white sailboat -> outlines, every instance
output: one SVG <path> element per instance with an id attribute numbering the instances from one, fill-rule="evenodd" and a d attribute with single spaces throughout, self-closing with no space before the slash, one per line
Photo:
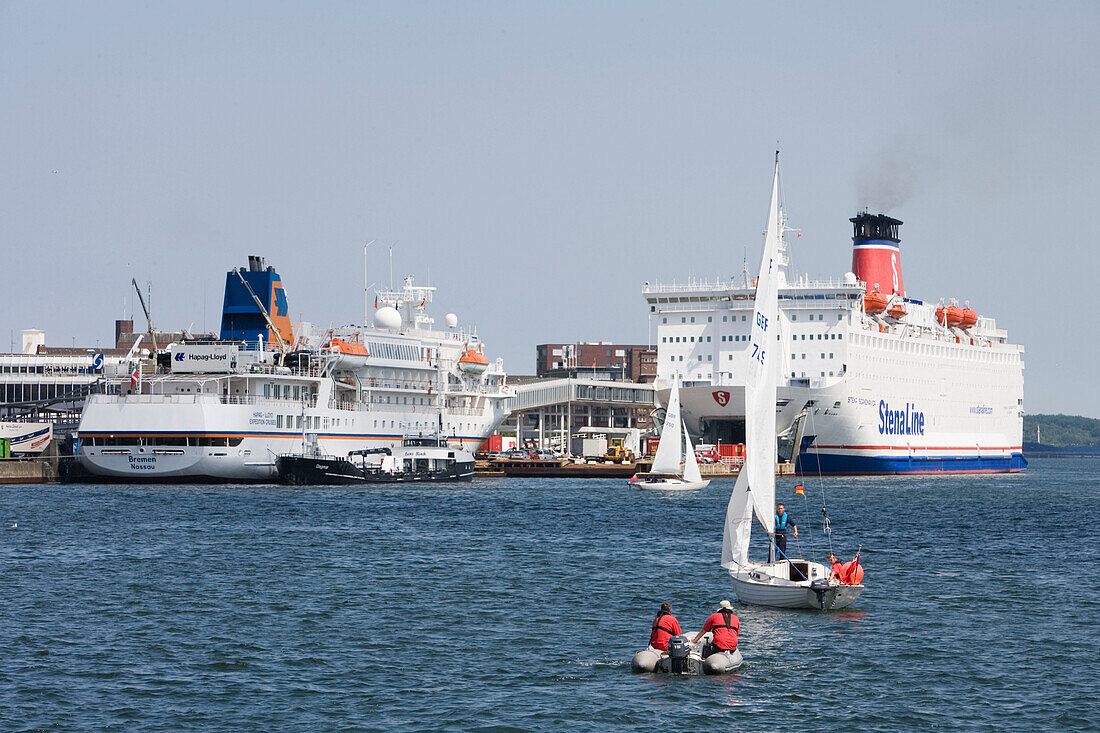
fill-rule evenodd
<path id="1" fill-rule="evenodd" d="M 831 577 L 830 569 L 821 563 L 800 559 L 776 558 L 775 528 L 776 402 L 777 372 L 774 361 L 778 353 L 778 253 L 782 223 L 779 202 L 779 156 L 777 151 L 764 251 L 758 276 L 750 346 L 750 365 L 745 384 L 746 422 L 746 458 L 728 503 L 723 542 L 722 565 L 730 572 L 738 598 L 745 603 L 788 608 L 840 609 L 851 604 L 863 590 L 862 584 L 846 585 Z M 748 559 L 749 543 L 754 515 L 770 539 L 768 562 L 753 562 Z"/>
<path id="2" fill-rule="evenodd" d="M 685 425 L 681 418 L 678 385 L 674 382 L 671 392 L 664 423 L 654 460 L 649 472 L 636 474 L 631 480 L 632 484 L 644 489 L 674 491 L 698 490 L 707 486 L 710 482 L 702 478 L 696 457 Z"/>

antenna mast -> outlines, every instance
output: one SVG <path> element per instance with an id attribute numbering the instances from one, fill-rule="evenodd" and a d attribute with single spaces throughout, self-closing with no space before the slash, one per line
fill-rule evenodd
<path id="1" fill-rule="evenodd" d="M 369 288 L 367 281 L 368 272 L 367 269 L 367 250 L 376 240 L 372 240 L 363 247 L 363 265 L 364 269 L 363 274 L 364 302 L 364 317 L 363 326 L 366 327 L 370 322 L 370 313 Z"/>

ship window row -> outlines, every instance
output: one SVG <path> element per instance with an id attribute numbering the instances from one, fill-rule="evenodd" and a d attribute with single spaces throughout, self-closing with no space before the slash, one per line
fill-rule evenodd
<path id="1" fill-rule="evenodd" d="M 811 313 L 808 316 L 808 320 L 813 321 L 816 319 L 818 321 L 824 321 L 825 319 L 824 314 L 820 313 L 817 314 Z M 792 322 L 798 320 L 798 315 L 797 313 L 791 314 L 790 319 Z M 837 318 L 838 322 L 843 320 L 843 313 L 838 313 Z"/>
<path id="2" fill-rule="evenodd" d="M 12 402 L 33 401 L 63 397 L 72 395 L 76 399 L 82 400 L 87 384 L 50 384 L 28 383 L 12 383 L 8 384 L 0 384 L 0 402 Z"/>
<path id="3" fill-rule="evenodd" d="M 700 336 L 697 338 L 693 336 L 686 337 L 662 337 L 662 343 L 694 343 L 697 341 L 700 343 L 704 342 L 704 337 Z M 705 336 L 705 342 L 711 342 L 712 338 L 711 336 Z M 721 340 L 726 341 L 725 336 Z"/>
<path id="4" fill-rule="evenodd" d="M 367 349 L 370 355 L 374 357 L 393 360 L 402 360 L 417 361 L 421 359 L 421 350 L 419 346 L 408 344 L 400 344 L 372 341 L 367 343 Z"/>
<path id="5" fill-rule="evenodd" d="M 383 395 L 376 394 L 370 401 L 380 404 L 410 404 L 409 397 L 393 397 L 386 395 L 383 400 Z M 426 402 L 426 398 L 422 397 L 413 397 L 411 404 L 416 405 L 434 404 L 434 402 Z M 416 402 L 419 398 L 419 403 Z"/>
<path id="6" fill-rule="evenodd" d="M 204 447 L 235 447 L 241 444 L 243 437 L 180 436 L 94 436 L 81 439 L 81 443 L 86 446 L 98 447 L 145 446 Z"/>
<path id="7" fill-rule="evenodd" d="M 843 334 L 831 333 L 829 334 L 816 334 L 816 340 L 843 340 Z M 807 340 L 807 334 L 792 334 L 792 341 L 801 340 Z M 810 333 L 809 338 L 811 340 L 815 340 L 815 335 Z"/>
<path id="8" fill-rule="evenodd" d="M 0 373 L 9 374 L 33 374 L 56 375 L 91 374 L 101 373 L 103 370 L 96 370 L 89 366 L 47 365 L 5 364 L 0 364 Z"/>
<path id="9" fill-rule="evenodd" d="M 299 385 L 264 383 L 263 392 L 264 398 L 295 400 L 303 399 L 310 400 L 313 396 L 310 390 Z"/>

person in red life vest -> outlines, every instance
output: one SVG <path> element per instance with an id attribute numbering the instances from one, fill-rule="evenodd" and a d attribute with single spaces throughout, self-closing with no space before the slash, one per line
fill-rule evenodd
<path id="1" fill-rule="evenodd" d="M 839 560 L 833 552 L 828 552 L 827 559 L 831 565 L 831 578 L 843 582 L 842 578 L 844 574 L 843 564 Z"/>
<path id="2" fill-rule="evenodd" d="M 668 642 L 671 637 L 683 634 L 681 628 L 676 618 L 672 615 L 670 602 L 663 602 L 653 622 L 649 645 L 654 648 L 663 651 L 667 651 Z"/>
<path id="3" fill-rule="evenodd" d="M 708 617 L 703 628 L 693 639 L 693 643 L 698 642 L 706 632 L 713 631 L 712 641 L 703 648 L 702 656 L 705 658 L 717 652 L 731 652 L 736 650 L 739 636 L 739 619 L 733 612 L 729 600 L 722 600 L 719 605 L 717 611 Z"/>

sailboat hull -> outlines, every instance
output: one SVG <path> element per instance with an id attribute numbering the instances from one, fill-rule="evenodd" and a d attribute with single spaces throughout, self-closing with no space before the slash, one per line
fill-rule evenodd
<path id="1" fill-rule="evenodd" d="M 688 491 L 699 490 L 706 487 L 710 482 L 709 480 L 693 481 L 689 481 L 678 479 L 665 479 L 650 481 L 643 479 L 631 480 L 632 485 L 643 490 L 668 491 Z"/>
<path id="2" fill-rule="evenodd" d="M 818 563 L 810 563 L 806 566 L 810 580 L 791 580 L 779 575 L 787 569 L 787 562 L 758 566 L 750 570 L 736 569 L 730 572 L 738 599 L 745 603 L 780 608 L 801 608 L 825 611 L 842 609 L 852 604 L 861 595 L 863 585 L 848 585 L 822 579 L 827 575 L 824 566 Z"/>

